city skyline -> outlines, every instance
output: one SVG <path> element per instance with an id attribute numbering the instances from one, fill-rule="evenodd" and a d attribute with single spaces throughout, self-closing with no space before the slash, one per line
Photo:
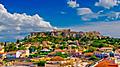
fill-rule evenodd
<path id="1" fill-rule="evenodd" d="M 31 32 L 40 31 L 48 31 L 49 29 L 60 28 L 69 28 L 76 31 L 98 31 L 102 33 L 104 35 L 106 35 L 114 37 L 120 37 L 120 33 L 119 29 L 120 23 L 120 0 L 80 0 L 52 0 L 54 1 L 46 0 L 14 0 L 0 0 L 0 34 L 0 41 L 15 41 L 16 39 L 20 39 L 25 37 L 26 36 Z"/>

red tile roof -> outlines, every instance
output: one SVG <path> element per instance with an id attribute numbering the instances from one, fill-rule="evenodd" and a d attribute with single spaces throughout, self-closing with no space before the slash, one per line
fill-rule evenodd
<path id="1" fill-rule="evenodd" d="M 118 64 L 113 63 L 113 61 L 104 59 L 104 60 L 98 63 L 95 67 L 118 67 Z"/>

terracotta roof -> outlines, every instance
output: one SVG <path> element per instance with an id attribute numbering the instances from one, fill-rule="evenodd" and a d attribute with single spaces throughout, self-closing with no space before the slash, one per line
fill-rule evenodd
<path id="1" fill-rule="evenodd" d="M 0 54 L 6 54 L 4 52 L 0 52 Z"/>
<path id="2" fill-rule="evenodd" d="M 7 54 L 14 54 L 18 51 L 9 51 L 11 52 L 7 52 Z"/>
<path id="3" fill-rule="evenodd" d="M 3 65 L 3 62 L 0 62 L 0 65 Z"/>
<path id="4" fill-rule="evenodd" d="M 82 53 L 84 51 L 79 51 L 79 53 Z"/>
<path id="5" fill-rule="evenodd" d="M 111 47 L 101 47 L 103 48 L 99 48 L 102 49 L 114 49 Z"/>
<path id="6" fill-rule="evenodd" d="M 34 63 L 31 62 L 14 62 L 15 65 L 30 65 Z"/>
<path id="7" fill-rule="evenodd" d="M 95 67 L 118 67 L 118 65 L 114 63 L 112 62 L 114 61 L 104 59 L 104 60 L 98 63 Z"/>
<path id="8" fill-rule="evenodd" d="M 92 56 L 94 54 L 92 53 L 84 53 L 85 56 Z"/>
<path id="9" fill-rule="evenodd" d="M 55 52 L 51 52 L 47 55 L 49 55 L 52 54 L 50 55 L 57 53 Z"/>
<path id="10" fill-rule="evenodd" d="M 56 56 L 52 58 L 51 61 L 64 61 L 64 58 L 63 58 L 59 56 Z"/>
<path id="11" fill-rule="evenodd" d="M 1 48 L 0 48 L 1 51 L 3 49 Z"/>

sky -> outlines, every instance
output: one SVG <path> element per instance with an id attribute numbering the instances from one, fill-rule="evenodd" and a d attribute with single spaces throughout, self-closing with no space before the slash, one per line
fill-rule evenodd
<path id="1" fill-rule="evenodd" d="M 120 0 L 0 0 L 0 41 L 3 42 L 15 41 L 17 39 L 21 39 L 28 35 L 30 32 L 47 31 L 52 30 L 50 29 L 69 28 L 76 31 L 99 31 L 101 34 L 113 37 L 120 37 Z"/>

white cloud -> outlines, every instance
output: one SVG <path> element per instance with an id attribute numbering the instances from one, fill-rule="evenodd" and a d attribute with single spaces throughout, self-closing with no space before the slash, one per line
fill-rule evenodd
<path id="1" fill-rule="evenodd" d="M 37 14 L 32 16 L 28 15 L 24 14 L 26 13 L 22 14 L 16 13 L 12 14 L 7 11 L 7 8 L 6 10 L 2 4 L 0 4 L 0 33 L 8 33 L 8 35 L 12 33 L 16 33 L 29 32 L 38 31 L 45 30 L 43 31 L 48 30 L 55 28 L 51 26 L 49 22 L 46 21 Z"/>
<path id="2" fill-rule="evenodd" d="M 120 21 L 110 21 L 112 22 L 107 23 L 109 22 L 96 22 L 98 23 L 93 22 L 92 24 L 92 22 L 87 25 L 83 26 L 76 26 L 78 27 L 74 26 L 76 27 L 71 27 L 72 30 L 79 31 L 96 31 L 100 32 L 104 35 L 105 35 L 113 37 L 119 37 L 120 39 L 120 30 L 119 32 L 120 26 Z"/>
<path id="3" fill-rule="evenodd" d="M 120 20 L 120 12 L 116 12 L 112 11 L 108 12 L 104 12 L 104 10 L 102 10 L 96 13 L 94 12 L 89 8 L 77 8 L 77 14 L 80 15 L 81 19 L 81 20 L 85 21 L 89 21 L 93 19 L 98 20 L 102 21 L 101 20 L 102 17 L 102 20 L 109 20 L 107 21 L 112 20 Z"/>
<path id="4" fill-rule="evenodd" d="M 98 19 L 99 17 L 100 16 L 96 13 L 94 13 L 90 14 L 82 15 L 81 18 L 83 21 L 89 21 L 93 19 Z"/>
<path id="5" fill-rule="evenodd" d="M 7 12 L 7 11 L 1 3 L 0 5 L 0 10 L 3 12 Z"/>
<path id="6" fill-rule="evenodd" d="M 120 1 L 118 0 L 99 0 L 99 2 L 97 2 L 96 1 L 95 6 L 99 6 L 109 9 L 115 6 L 119 6 L 117 5 L 120 4 Z"/>
<path id="7" fill-rule="evenodd" d="M 67 14 L 67 12 L 62 11 L 59 13 L 63 14 Z"/>
<path id="8" fill-rule="evenodd" d="M 119 19 L 120 19 L 120 12 L 110 12 L 112 13 L 107 13 L 106 15 L 108 19 L 114 19 L 112 20 Z"/>
<path id="9" fill-rule="evenodd" d="M 67 3 L 69 7 L 75 8 L 80 6 L 79 5 L 76 1 L 77 0 L 73 1 L 75 0 L 69 0 Z"/>
<path id="10" fill-rule="evenodd" d="M 98 14 L 93 12 L 90 8 L 78 8 L 77 10 L 77 14 L 80 15 L 82 20 L 84 21 L 88 21 L 94 18 L 98 18 Z"/>
<path id="11" fill-rule="evenodd" d="M 120 4 L 120 1 L 118 0 L 118 4 Z"/>
<path id="12" fill-rule="evenodd" d="M 78 15 L 79 15 L 92 14 L 93 13 L 91 9 L 89 8 L 78 8 L 77 11 Z"/>

